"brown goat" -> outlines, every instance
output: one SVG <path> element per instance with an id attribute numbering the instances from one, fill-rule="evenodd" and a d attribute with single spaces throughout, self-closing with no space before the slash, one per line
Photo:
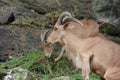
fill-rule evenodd
<path id="1" fill-rule="evenodd" d="M 55 48 L 56 44 L 49 46 L 46 42 L 47 38 L 50 34 L 51 30 L 47 30 L 45 33 L 41 34 L 41 45 L 44 51 L 45 56 L 50 57 L 52 52 L 53 52 L 54 48 Z M 58 54 L 58 58 L 57 56 L 54 61 L 56 62 L 57 61 L 61 58 L 65 50 L 64 46 L 63 46 L 59 55 Z M 62 46 L 62 43 L 61 44 Z"/>
<path id="2" fill-rule="evenodd" d="M 91 20 L 86 20 L 82 22 L 81 20 L 81 22 L 70 16 L 68 15 L 71 13 L 65 12 L 59 18 L 57 22 L 54 27 L 53 31 L 52 32 L 49 36 L 47 40 L 48 43 L 52 45 L 53 44 L 61 41 L 62 40 L 66 47 L 73 52 L 74 58 L 71 59 L 74 60 L 76 59 L 75 63 L 77 68 L 81 68 L 82 69 L 82 73 L 84 80 L 89 80 L 89 76 L 90 72 L 91 71 L 101 76 L 102 78 L 100 79 L 105 80 L 120 80 L 120 63 L 119 58 L 120 60 L 120 54 L 119 49 L 120 51 L 120 46 L 104 37 L 103 35 L 99 33 L 99 25 L 95 22 Z M 79 24 L 82 23 L 83 25 Z M 71 56 L 71 53 L 70 54 Z"/>
<path id="3" fill-rule="evenodd" d="M 47 30 L 45 33 L 41 34 L 41 45 L 44 51 L 45 56 L 50 56 L 48 57 L 52 56 L 48 53 L 52 53 L 54 49 L 54 47 L 55 45 L 50 46 L 48 44 L 47 46 L 46 40 L 49 35 L 50 31 L 51 30 Z M 45 37 L 45 35 L 46 35 L 46 36 Z"/>

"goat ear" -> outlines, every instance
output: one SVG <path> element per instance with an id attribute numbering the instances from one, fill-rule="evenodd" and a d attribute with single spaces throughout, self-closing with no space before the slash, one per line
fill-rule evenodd
<path id="1" fill-rule="evenodd" d="M 68 27 L 69 23 L 69 21 L 67 24 L 66 22 L 63 26 L 64 30 L 65 29 Z"/>

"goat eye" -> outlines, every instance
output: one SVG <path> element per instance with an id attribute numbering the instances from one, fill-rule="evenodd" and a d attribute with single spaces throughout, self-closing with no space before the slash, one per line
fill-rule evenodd
<path id="1" fill-rule="evenodd" d="M 47 43 L 47 40 L 45 40 L 45 43 Z"/>

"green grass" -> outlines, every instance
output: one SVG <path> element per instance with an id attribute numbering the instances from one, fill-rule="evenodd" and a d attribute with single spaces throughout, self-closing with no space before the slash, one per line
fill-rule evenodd
<path id="1" fill-rule="evenodd" d="M 6 73 L 9 69 L 17 67 L 19 67 L 29 70 L 32 75 L 33 73 L 33 75 L 37 77 L 35 78 L 41 77 L 45 80 L 51 80 L 51 78 L 62 76 L 70 76 L 73 80 L 77 80 L 82 79 L 82 77 L 80 71 L 79 71 L 67 60 L 66 56 L 63 56 L 62 59 L 61 58 L 58 62 L 54 62 L 54 60 L 57 55 L 58 54 L 53 54 L 51 58 L 48 59 L 47 57 L 46 59 L 43 53 L 44 52 L 39 51 L 35 51 L 37 52 L 34 52 L 20 56 L 9 61 L 4 63 L 0 63 L 0 72 L 2 73 Z M 100 78 L 94 74 L 89 77 L 93 80 L 97 80 Z"/>

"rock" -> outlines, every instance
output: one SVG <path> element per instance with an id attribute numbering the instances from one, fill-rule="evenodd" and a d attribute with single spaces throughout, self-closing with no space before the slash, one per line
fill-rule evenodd
<path id="1" fill-rule="evenodd" d="M 8 0 L 1 0 L 0 7 L 0 24 L 7 23 L 8 21 L 8 17 L 9 19 L 11 15 L 13 12 L 15 19 L 15 21 L 13 18 L 13 22 L 11 22 L 12 24 L 29 25 L 33 26 L 34 27 L 38 26 L 42 28 L 41 29 L 47 28 L 51 28 L 55 22 L 57 17 L 56 16 L 57 13 L 59 13 L 59 14 L 64 11 L 68 11 L 75 15 L 78 19 L 82 16 L 87 17 L 89 12 L 87 3 L 88 4 L 90 0 L 70 0 L 66 1 L 62 0 L 58 1 L 60 0 L 34 0 L 36 1 L 30 0 L 10 0 L 12 1 Z M 46 14 L 48 14 L 51 13 L 50 17 L 46 16 Z M 52 21 L 52 26 L 51 24 Z M 84 6 L 85 5 L 87 6 Z"/>
<path id="2" fill-rule="evenodd" d="M 93 0 L 91 7 L 92 12 L 92 16 L 96 18 L 97 21 L 104 21 L 115 26 L 116 26 L 120 33 L 120 13 L 119 15 L 120 11 L 120 8 L 119 10 L 120 6 L 120 0 Z"/>
<path id="3" fill-rule="evenodd" d="M 37 79 L 33 74 L 29 74 L 31 73 L 27 70 L 23 69 L 19 67 L 15 67 L 17 68 L 10 69 L 7 73 L 7 74 L 4 78 L 4 80 L 43 80 L 41 79 Z"/>
<path id="4" fill-rule="evenodd" d="M 36 22 L 40 21 L 39 22 L 42 20 L 44 20 L 44 18 L 42 17 L 43 16 L 37 13 L 33 13 L 31 10 L 30 8 L 30 10 L 25 7 L 24 4 L 23 4 L 19 1 L 16 2 L 8 0 L 1 0 L 0 3 L 1 1 L 0 8 L 0 24 L 6 24 L 10 23 L 14 24 L 27 25 L 32 25 L 32 23 Z M 36 26 L 40 26 L 43 24 L 41 23 L 42 24 L 36 23 L 36 24 L 38 25 Z M 13 13 L 13 17 L 12 15 Z"/>
<path id="5" fill-rule="evenodd" d="M 0 71 L 0 79 L 1 79 L 5 78 L 3 77 L 7 75 L 6 73 L 1 73 Z"/>
<path id="6" fill-rule="evenodd" d="M 116 28 L 119 28 L 120 22 L 119 16 L 120 16 L 119 11 L 120 13 L 119 6 L 119 0 L 92 0 L 94 1 L 90 0 L 55 0 L 0 0 L 0 53 L 9 56 L 13 55 L 16 56 L 23 54 L 21 53 L 26 53 L 30 52 L 34 50 L 39 50 L 41 49 L 40 42 L 40 34 L 41 34 L 43 29 L 45 29 L 52 28 L 54 25 L 60 14 L 64 11 L 69 11 L 72 15 L 78 19 L 81 19 L 82 17 L 87 18 L 92 15 L 92 19 L 94 16 L 96 19 L 96 21 L 107 21 L 112 24 L 116 26 Z M 109 29 L 104 29 L 105 33 Z M 114 31 L 119 30 L 120 30 L 120 29 L 117 29 L 113 30 L 112 31 Z M 89 9 L 90 7 L 90 3 L 91 5 L 91 9 Z M 109 33 L 111 34 L 111 30 L 110 31 Z M 110 18 L 110 14 L 112 15 Z"/>
<path id="7" fill-rule="evenodd" d="M 7 56 L 7 57 L 11 56 L 16 57 L 14 56 L 18 56 L 24 53 L 28 53 L 35 50 L 39 50 L 41 49 L 40 42 L 40 35 L 42 32 L 42 30 L 38 29 L 34 29 L 29 26 L 25 26 L 17 25 L 18 26 L 13 25 L 9 25 L 5 26 L 7 25 L 3 25 L 1 26 L 0 27 L 0 54 L 3 56 Z"/>
<path id="8" fill-rule="evenodd" d="M 10 69 L 7 73 L 7 74 L 4 78 L 4 80 L 26 80 L 28 76 L 28 71 L 24 69 L 18 67 L 16 68 Z"/>
<path id="9" fill-rule="evenodd" d="M 0 56 L 0 62 L 6 62 L 7 60 L 7 58 Z"/>
<path id="10" fill-rule="evenodd" d="M 47 12 L 46 9 L 47 8 L 42 8 L 42 7 L 37 5 L 36 2 L 36 1 L 23 0 L 20 0 L 23 4 L 25 8 L 32 10 L 34 10 L 34 11 L 39 13 L 40 14 L 45 14 Z"/>
<path id="11" fill-rule="evenodd" d="M 68 11 L 72 13 L 73 14 L 81 16 L 81 15 L 86 17 L 87 15 L 88 17 L 89 9 L 88 11 L 89 5 L 90 2 L 91 4 L 91 0 L 65 0 L 67 1 L 63 0 L 34 0 L 36 1 L 28 0 L 24 1 L 26 0 L 20 0 L 21 2 L 30 4 L 31 3 L 35 5 L 37 5 L 41 7 L 43 10 L 44 8 L 47 13 L 58 12 L 60 13 L 64 11 Z M 31 6 L 32 5 L 27 5 L 27 7 Z"/>
<path id="12" fill-rule="evenodd" d="M 16 7 L 11 7 L 13 6 L 9 7 L 11 6 L 1 6 L 0 9 L 0 22 L 1 24 L 6 23 L 11 14 L 11 13 L 15 11 Z"/>

